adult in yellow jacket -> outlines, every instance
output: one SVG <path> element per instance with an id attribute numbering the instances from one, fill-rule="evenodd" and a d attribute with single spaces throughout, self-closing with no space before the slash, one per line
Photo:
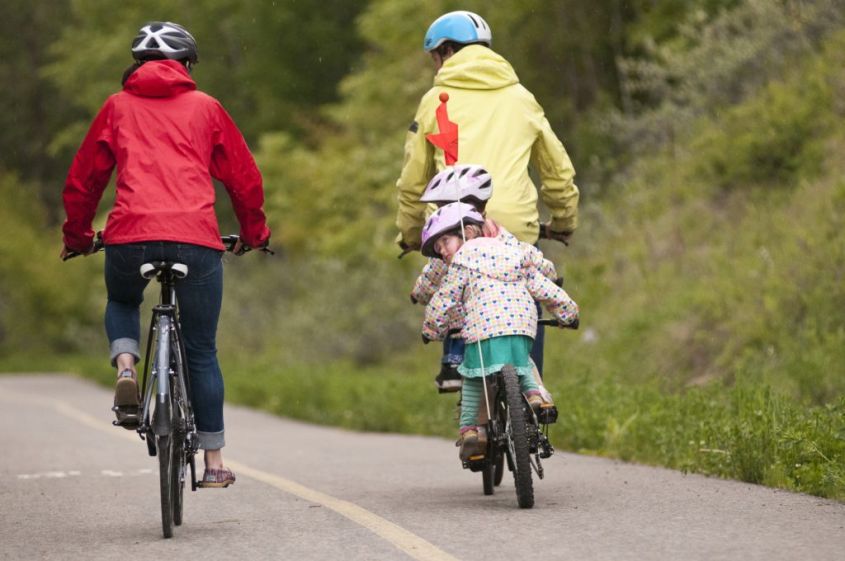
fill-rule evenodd
<path id="1" fill-rule="evenodd" d="M 406 137 L 403 169 L 398 182 L 398 211 L 396 224 L 400 232 L 399 243 L 403 248 L 418 249 L 427 205 L 418 201 L 429 179 L 445 166 L 444 153 L 426 140 L 426 135 L 439 132 L 435 115 L 441 93 L 448 93 L 448 119 L 458 125 L 458 162 L 483 165 L 490 172 L 495 186 L 486 210 L 489 217 L 501 224 L 521 241 L 536 244 L 540 227 L 537 205 L 537 190 L 528 173 L 529 162 L 535 169 L 541 182 L 540 193 L 552 216 L 548 229 L 551 236 L 566 240 L 577 227 L 577 208 L 579 192 L 574 182 L 574 169 L 565 148 L 552 130 L 542 108 L 531 93 L 521 85 L 511 65 L 501 56 L 490 49 L 492 39 L 489 27 L 480 16 L 471 12 L 460 11 L 446 14 L 432 24 L 426 34 L 424 49 L 431 54 L 437 71 L 433 88 L 424 95 Z"/>

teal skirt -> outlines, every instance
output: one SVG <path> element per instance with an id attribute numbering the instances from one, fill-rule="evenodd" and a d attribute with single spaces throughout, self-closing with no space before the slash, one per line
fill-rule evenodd
<path id="1" fill-rule="evenodd" d="M 477 378 L 497 372 L 506 364 L 514 366 L 520 376 L 531 376 L 533 371 L 529 358 L 533 342 L 530 337 L 519 335 L 511 335 L 490 338 L 477 343 L 466 343 L 463 362 L 458 368 L 459 373 L 463 376 L 470 378 Z M 481 350 L 481 356 L 479 356 L 479 345 Z"/>

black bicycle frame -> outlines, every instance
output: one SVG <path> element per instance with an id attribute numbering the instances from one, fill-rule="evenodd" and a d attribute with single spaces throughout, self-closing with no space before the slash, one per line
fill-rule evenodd
<path id="1" fill-rule="evenodd" d="M 185 398 L 189 401 L 191 396 L 190 379 L 176 303 L 175 290 L 176 275 L 168 268 L 157 272 L 156 279 L 161 284 L 160 303 L 153 307 L 147 344 L 141 394 L 145 397 L 144 402 L 144 409 L 141 416 L 142 422 L 138 429 L 142 439 L 150 427 L 156 435 L 168 435 L 172 428 L 169 423 L 170 416 L 170 359 L 174 346 L 178 347 L 179 359 L 182 365 Z M 167 414 L 156 414 L 151 427 L 149 421 L 149 410 L 152 396 L 147 394 L 153 389 L 147 387 L 151 365 L 151 351 L 154 338 L 157 342 L 157 354 L 155 358 L 156 386 L 156 410 Z M 163 353 L 164 348 L 171 352 Z M 178 345 L 172 345 L 177 340 Z"/>

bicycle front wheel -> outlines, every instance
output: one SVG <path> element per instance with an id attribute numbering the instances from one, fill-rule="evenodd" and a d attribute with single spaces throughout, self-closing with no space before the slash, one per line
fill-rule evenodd
<path id="1" fill-rule="evenodd" d="M 505 432 L 507 443 L 507 449 L 514 476 L 517 497 L 520 508 L 532 508 L 534 504 L 533 484 L 531 471 L 528 427 L 526 422 L 527 404 L 520 391 L 518 378 L 515 370 L 511 365 L 506 365 L 501 372 L 507 405 L 507 415 Z"/>
<path id="2" fill-rule="evenodd" d="M 485 460 L 485 465 L 482 471 L 482 475 L 483 491 L 484 495 L 494 495 L 495 479 L 495 462 L 488 459 Z"/>

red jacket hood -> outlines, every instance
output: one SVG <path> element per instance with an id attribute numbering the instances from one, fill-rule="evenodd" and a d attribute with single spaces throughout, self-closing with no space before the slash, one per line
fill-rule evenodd
<path id="1" fill-rule="evenodd" d="M 125 92 L 144 97 L 171 97 L 184 92 L 196 89 L 196 84 L 191 78 L 185 66 L 174 60 L 156 60 L 147 62 L 135 71 L 127 80 L 123 88 Z"/>

